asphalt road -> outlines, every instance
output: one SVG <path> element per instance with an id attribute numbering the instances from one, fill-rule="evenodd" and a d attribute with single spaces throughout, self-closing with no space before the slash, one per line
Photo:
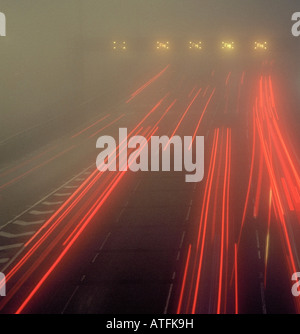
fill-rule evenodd
<path id="1" fill-rule="evenodd" d="M 300 303 L 291 293 L 291 274 L 299 269 L 298 251 L 300 209 L 299 154 L 295 139 L 297 135 L 287 125 L 296 123 L 297 117 L 293 113 L 297 104 L 291 92 L 283 94 L 288 87 L 277 62 L 268 55 L 242 57 L 226 54 L 217 58 L 194 54 L 172 57 L 162 54 L 142 61 L 117 55 L 112 77 L 95 88 L 95 96 L 80 103 L 71 111 L 53 114 L 47 121 L 42 120 L 1 140 L 0 200 L 0 269 L 7 276 L 7 297 L 0 297 L 0 313 L 96 313 L 105 314 L 156 313 L 298 313 Z M 98 172 L 95 164 L 97 155 L 96 140 L 101 134 L 118 138 L 119 128 L 127 128 L 130 135 L 142 135 L 149 139 L 153 135 L 205 136 L 205 178 L 199 183 L 185 183 L 185 172 Z"/>

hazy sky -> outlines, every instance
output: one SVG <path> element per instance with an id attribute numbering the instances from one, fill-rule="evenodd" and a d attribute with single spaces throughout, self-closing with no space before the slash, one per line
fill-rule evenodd
<path id="1" fill-rule="evenodd" d="M 90 26 L 90 33 L 96 32 L 93 27 L 101 25 L 106 33 L 114 33 L 121 31 L 125 34 L 179 34 L 183 35 L 194 34 L 204 35 L 205 34 L 213 34 L 222 35 L 222 33 L 235 34 L 273 34 L 282 35 L 290 33 L 291 25 L 291 17 L 292 13 L 300 9 L 300 0 L 113 0 L 95 1 L 90 0 L 85 1 L 86 11 Z"/>
<path id="2" fill-rule="evenodd" d="M 67 31 L 75 33 L 81 19 L 84 25 L 84 30 L 88 35 L 97 37 L 115 34 L 120 34 L 132 36 L 157 35 L 161 34 L 166 35 L 208 35 L 237 34 L 244 35 L 271 34 L 289 37 L 291 28 L 291 16 L 293 12 L 300 11 L 300 0 L 25 0 L 0 0 L 0 11 L 7 11 L 8 29 L 15 31 L 14 27 L 21 26 L 25 29 L 19 29 L 19 33 L 23 34 L 26 29 L 32 29 L 31 33 L 36 34 L 41 33 L 45 30 L 63 33 Z"/>

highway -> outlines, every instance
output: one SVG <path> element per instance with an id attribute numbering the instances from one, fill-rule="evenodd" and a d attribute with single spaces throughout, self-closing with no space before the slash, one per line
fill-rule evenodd
<path id="1" fill-rule="evenodd" d="M 291 275 L 300 270 L 299 256 L 300 224 L 299 134 L 297 130 L 297 99 L 292 88 L 294 83 L 269 53 L 251 54 L 244 57 L 226 52 L 222 55 L 187 53 L 174 56 L 167 53 L 129 57 L 121 53 L 114 55 L 105 86 L 94 87 L 95 96 L 76 105 L 75 109 L 62 113 L 54 113 L 45 121 L 40 120 L 1 139 L 0 192 L 0 271 L 5 274 L 7 295 L 0 298 L 0 313 L 78 314 L 83 313 L 112 314 L 157 314 L 300 313 L 300 300 L 291 295 Z M 205 165 L 204 180 L 196 183 L 185 182 L 185 172 L 99 171 L 96 167 L 98 137 L 106 135 L 118 138 L 119 128 L 128 128 L 128 137 L 140 135 L 150 140 L 151 136 L 205 136 Z"/>

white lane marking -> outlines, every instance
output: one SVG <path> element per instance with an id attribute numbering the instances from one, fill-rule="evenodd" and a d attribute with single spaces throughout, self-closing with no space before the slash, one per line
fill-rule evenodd
<path id="1" fill-rule="evenodd" d="M 186 219 L 184 220 L 188 221 L 190 216 L 191 208 L 191 207 L 190 205 L 187 212 Z"/>
<path id="2" fill-rule="evenodd" d="M 101 251 L 102 250 L 104 246 L 111 234 L 111 232 L 109 232 L 101 245 L 101 248 L 100 246 L 99 251 Z"/>
<path id="3" fill-rule="evenodd" d="M 68 306 L 71 301 L 79 288 L 79 286 L 77 285 L 70 297 L 64 307 L 61 313 L 62 314 L 64 313 Z"/>
<path id="4" fill-rule="evenodd" d="M 63 188 L 68 189 L 76 189 L 79 187 L 77 186 L 73 186 L 75 185 L 71 186 L 66 186 Z"/>
<path id="5" fill-rule="evenodd" d="M 48 206 L 57 205 L 59 205 L 65 202 L 63 201 L 58 201 L 54 202 L 46 201 L 41 204 Z"/>
<path id="6" fill-rule="evenodd" d="M 85 280 L 86 276 L 87 275 L 84 275 L 82 276 L 80 281 L 83 282 Z"/>
<path id="7" fill-rule="evenodd" d="M 258 232 L 256 229 L 256 236 L 257 248 L 260 249 L 260 245 Z"/>
<path id="8" fill-rule="evenodd" d="M 11 259 L 7 258 L 0 258 L 0 264 L 8 263 L 7 262 Z"/>
<path id="9" fill-rule="evenodd" d="M 260 261 L 261 259 L 261 253 L 259 249 L 258 251 L 258 257 Z"/>
<path id="10" fill-rule="evenodd" d="M 92 164 L 76 175 L 70 179 L 62 185 L 51 192 L 38 201 L 28 208 L 23 211 L 12 219 L 0 227 L 0 230 L 7 226 L 23 215 L 27 213 L 35 207 L 51 196 L 58 191 L 62 189 L 67 185 L 72 182 L 79 176 L 86 171 L 91 168 L 95 164 Z M 0 270 L 1 272 L 5 272 L 5 271 L 21 253 L 23 251 L 24 247 L 24 245 L 21 250 L 19 250 L 10 260 L 9 258 L 9 262 L 4 265 Z"/>
<path id="11" fill-rule="evenodd" d="M 23 244 L 24 243 L 19 243 L 17 244 L 13 244 L 4 246 L 0 246 L 0 251 L 6 250 L 10 249 L 17 248 L 21 247 Z"/>
<path id="12" fill-rule="evenodd" d="M 75 180 L 80 182 L 86 180 L 85 178 L 75 178 L 77 179 Z"/>
<path id="13" fill-rule="evenodd" d="M 119 216 L 117 218 L 116 222 L 120 222 L 119 221 L 122 215 L 125 210 L 125 208 L 121 208 L 123 209 L 121 210 Z"/>
<path id="14" fill-rule="evenodd" d="M 33 210 L 29 212 L 29 214 L 36 215 L 50 214 L 55 212 L 55 210 L 41 211 L 35 210 Z"/>
<path id="15" fill-rule="evenodd" d="M 53 191 L 48 194 L 28 208 L 23 211 L 12 219 L 5 223 L 4 225 L 0 226 L 0 230 L 2 229 L 17 219 L 23 215 L 27 213 L 35 207 L 44 201 L 57 192 L 64 188 L 70 183 L 87 170 L 91 168 L 92 165 L 91 165 L 70 179 L 61 186 L 57 188 Z M 4 271 L 3 268 L 2 271 Z"/>
<path id="16" fill-rule="evenodd" d="M 69 193 L 57 193 L 53 195 L 59 197 L 64 197 L 69 196 L 73 193 L 67 192 Z"/>
<path id="17" fill-rule="evenodd" d="M 136 192 L 138 188 L 141 183 L 141 180 L 139 180 L 134 189 L 133 192 Z"/>
<path id="18" fill-rule="evenodd" d="M 176 274 L 174 270 L 172 277 L 172 280 L 174 280 L 176 276 Z"/>
<path id="19" fill-rule="evenodd" d="M 178 261 L 180 257 L 180 251 L 178 251 L 176 259 L 176 261 Z"/>
<path id="20" fill-rule="evenodd" d="M 17 220 L 13 222 L 13 224 L 21 226 L 25 226 L 36 225 L 42 224 L 46 221 L 45 220 L 41 220 L 29 222 L 21 221 L 23 220 Z"/>
<path id="21" fill-rule="evenodd" d="M 179 249 L 183 248 L 182 247 L 185 235 L 186 232 L 184 231 L 182 235 L 182 237 L 180 243 Z"/>
<path id="22" fill-rule="evenodd" d="M 261 299 L 262 303 L 263 314 L 267 314 L 266 303 L 265 298 L 264 285 L 262 281 L 260 284 L 261 295 Z"/>
<path id="23" fill-rule="evenodd" d="M 167 314 L 168 307 L 169 305 L 171 295 L 173 287 L 173 282 L 170 286 L 167 299 L 166 302 L 164 310 L 164 314 Z"/>
<path id="24" fill-rule="evenodd" d="M 96 260 L 100 254 L 98 253 L 96 253 L 96 254 L 92 260 L 92 263 L 95 263 Z"/>
<path id="25" fill-rule="evenodd" d="M 19 234 L 14 234 L 7 232 L 1 231 L 0 233 L 0 237 L 9 238 L 16 238 L 26 236 L 32 235 L 36 232 L 27 232 Z"/>

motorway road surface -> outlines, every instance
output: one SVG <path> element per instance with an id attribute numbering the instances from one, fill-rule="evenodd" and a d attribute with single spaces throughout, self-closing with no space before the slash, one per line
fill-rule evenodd
<path id="1" fill-rule="evenodd" d="M 116 60 L 118 70 L 123 69 L 122 81 L 115 75 L 105 89 L 99 86 L 99 95 L 80 104 L 76 109 L 60 115 L 55 113 L 46 122 L 40 122 L 1 139 L 0 192 L 0 270 L 6 274 L 8 296 L 0 297 L 0 313 L 98 313 L 102 314 L 139 313 L 299 313 L 300 302 L 291 295 L 291 274 L 299 269 L 300 180 L 299 175 L 299 147 L 295 145 L 297 136 L 292 130 L 297 118 L 294 113 L 296 104 L 288 90 L 288 84 L 274 60 L 268 57 L 206 59 L 190 56 L 185 59 L 162 57 L 134 66 L 134 60 Z M 199 183 L 185 183 L 185 172 L 99 172 L 96 168 L 96 141 L 99 136 L 110 135 L 117 139 L 119 128 L 127 128 L 129 136 L 142 135 L 149 139 L 153 135 L 205 136 L 205 178 Z"/>

